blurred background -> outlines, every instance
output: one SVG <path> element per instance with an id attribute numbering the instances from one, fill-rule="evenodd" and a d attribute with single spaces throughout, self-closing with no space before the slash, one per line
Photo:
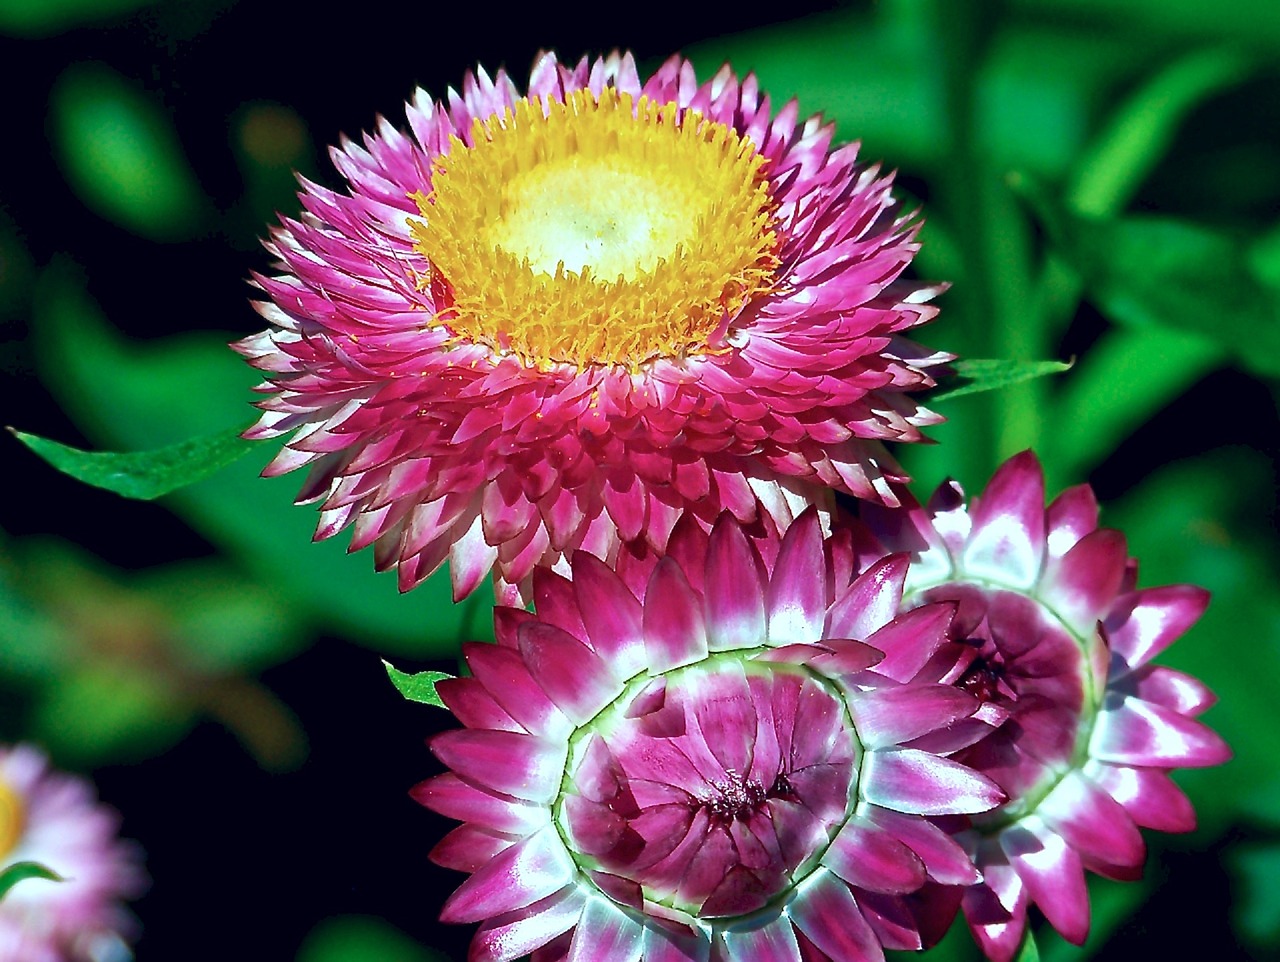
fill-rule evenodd
<path id="1" fill-rule="evenodd" d="M 1144 881 L 1125 885 L 1094 880 L 1094 937 L 1080 950 L 1047 933 L 1040 948 L 1049 961 L 1186 955 L 1188 930 L 1223 958 L 1274 958 L 1280 950 L 1280 717 L 1280 571 L 1275 474 L 1280 445 L 1280 8 L 1271 0 L 1080 0 L 793 2 L 777 8 L 661 3 L 595 12 L 530 5 L 519 13 L 388 3 L 346 8 L 336 19 L 296 0 L 0 0 L 0 89 L 4 90 L 0 202 L 0 422 L 79 446 L 135 451 L 250 423 L 252 372 L 224 345 L 260 328 L 244 278 L 269 264 L 259 242 L 277 210 L 296 214 L 294 171 L 338 188 L 325 147 L 372 128 L 379 113 L 397 124 L 416 84 L 439 96 L 477 63 L 523 78 L 540 47 L 570 58 L 629 47 L 647 70 L 681 50 L 709 77 L 722 62 L 757 73 L 776 106 L 793 95 L 898 173 L 902 196 L 927 216 L 917 274 L 953 282 L 922 342 L 969 357 L 1076 359 L 1069 373 L 941 403 L 940 445 L 902 451 L 922 497 L 947 474 L 977 492 L 1002 458 L 1033 445 L 1045 461 L 1053 490 L 1088 479 L 1104 502 L 1104 523 L 1125 529 L 1147 585 L 1190 580 L 1214 591 L 1211 611 L 1164 659 L 1205 679 L 1221 699 L 1207 717 L 1238 756 L 1224 768 L 1183 774 L 1202 821 L 1194 835 L 1153 837 Z M 403 702 L 388 683 L 379 655 L 401 668 L 455 670 L 458 640 L 489 636 L 486 602 L 450 606 L 446 578 L 399 597 L 392 577 L 374 575 L 369 552 L 346 556 L 344 538 L 313 546 L 314 509 L 290 506 L 299 478 L 259 481 L 265 447 L 201 483 L 151 503 L 128 501 L 67 479 L 4 436 L 5 497 L 0 502 L 0 741 L 34 740 L 62 766 L 89 774 L 147 852 L 153 887 L 134 907 L 143 924 L 139 961 L 243 958 L 305 962 L 420 962 L 463 958 L 471 930 L 434 921 L 459 876 L 432 868 L 425 855 L 449 824 L 410 802 L 407 788 L 437 770 L 422 738 L 450 721 L 444 712 Z M 959 962 L 974 957 L 963 932 L 929 957 Z"/>

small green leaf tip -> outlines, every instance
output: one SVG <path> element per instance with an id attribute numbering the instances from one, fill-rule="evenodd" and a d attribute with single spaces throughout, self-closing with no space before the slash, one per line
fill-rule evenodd
<path id="1" fill-rule="evenodd" d="M 63 877 L 45 866 L 35 862 L 24 861 L 14 863 L 0 870 L 0 900 L 18 883 L 33 878 L 40 878 L 56 882 L 66 881 Z"/>
<path id="2" fill-rule="evenodd" d="M 413 674 L 401 671 L 384 659 L 383 664 L 389 678 L 403 697 L 409 701 L 440 707 L 446 707 L 436 691 L 436 683 L 455 677 L 445 672 L 425 671 Z"/>
<path id="3" fill-rule="evenodd" d="M 951 374 L 940 377 L 938 390 L 929 397 L 929 404 L 965 395 L 995 390 L 1017 383 L 1067 371 L 1073 366 L 1074 360 L 1064 362 L 1055 360 L 1021 361 L 998 359 L 969 359 L 952 362 L 949 366 Z"/>
<path id="4" fill-rule="evenodd" d="M 1040 962 L 1041 957 L 1033 935 L 1028 929 L 1023 942 L 1015 958 L 1014 962 Z"/>
<path id="5" fill-rule="evenodd" d="M 132 499 L 151 500 L 201 480 L 245 455 L 253 444 L 240 437 L 241 429 L 228 430 L 148 451 L 119 453 L 81 450 L 40 436 L 19 431 L 10 426 L 9 431 L 21 442 L 59 471 L 85 483 Z"/>

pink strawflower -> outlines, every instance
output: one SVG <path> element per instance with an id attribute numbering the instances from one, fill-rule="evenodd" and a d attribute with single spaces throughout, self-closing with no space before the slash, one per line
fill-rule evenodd
<path id="1" fill-rule="evenodd" d="M 63 882 L 35 878 L 18 882 L 0 902 L 0 959 L 27 962 L 115 962 L 132 957 L 124 940 L 135 934 L 136 924 L 120 901 L 139 895 L 147 883 L 136 846 L 118 839 L 119 816 L 97 802 L 92 785 L 84 779 L 50 770 L 43 752 L 24 744 L 0 750 L 0 867 L 27 861 L 39 863 L 63 877 Z"/>
<path id="2" fill-rule="evenodd" d="M 979 878 L 959 845 L 925 817 L 986 811 L 1003 799 L 992 783 L 960 764 L 914 746 L 976 711 L 978 700 L 954 686 L 914 681 L 936 659 L 948 660 L 951 605 L 931 605 L 897 617 L 907 558 L 885 558 L 856 576 L 848 538 L 822 539 L 817 512 L 809 510 L 778 539 L 750 540 L 732 516 L 722 516 L 709 535 L 688 520 L 677 528 L 665 558 L 643 548 L 623 554 L 616 573 L 585 551 L 572 555 L 572 581 L 544 568 L 534 573 L 537 615 L 509 607 L 497 609 L 497 643 L 464 646 L 472 676 L 440 683 L 438 693 L 466 727 L 433 738 L 431 749 L 452 771 L 417 785 L 413 797 L 442 814 L 465 821 L 431 852 L 438 864 L 473 873 L 444 905 L 446 922 L 483 922 L 471 946 L 471 960 L 607 959 L 611 962 L 882 960 L 882 947 L 917 949 L 941 936 L 958 908 L 946 893 Z"/>
<path id="3" fill-rule="evenodd" d="M 788 104 L 775 115 L 752 75 L 740 81 L 727 67 L 700 85 L 689 62 L 675 56 L 644 81 L 629 54 L 566 66 L 547 53 L 535 63 L 525 95 L 504 72 L 469 74 L 439 102 L 419 90 L 406 108 L 410 135 L 383 121 L 360 145 L 346 140 L 331 156 L 346 182 L 338 192 L 304 181 L 302 218 L 283 218 L 268 244 L 279 273 L 255 278 L 269 299 L 255 305 L 272 327 L 234 345 L 265 376 L 262 418 L 246 437 L 292 436 L 265 474 L 311 468 L 298 501 L 320 500 L 319 538 L 352 526 L 352 550 L 373 544 L 378 568 L 398 567 L 401 589 L 415 587 L 449 558 L 455 598 L 471 592 L 495 566 L 510 599 L 538 564 L 567 572 L 566 553 L 582 548 L 611 563 L 621 540 L 643 539 L 660 551 L 677 521 L 690 512 L 707 528 L 724 509 L 750 523 L 762 509 L 778 528 L 833 489 L 892 503 L 902 473 L 880 442 L 921 440 L 920 427 L 940 421 L 907 393 L 932 386 L 928 368 L 948 359 L 901 336 L 937 313 L 928 302 L 939 289 L 903 279 L 918 225 L 890 194 L 892 176 L 858 162 L 856 144 L 832 149 L 832 127 Z"/>
<path id="4" fill-rule="evenodd" d="M 1221 764 L 1231 754 L 1218 735 L 1193 718 L 1213 704 L 1213 694 L 1195 678 L 1149 662 L 1196 622 L 1208 603 L 1208 592 L 1187 584 L 1137 590 L 1137 567 L 1120 532 L 1098 527 L 1098 506 L 1088 485 L 1068 489 L 1045 509 L 1044 479 L 1037 457 L 1027 451 L 1007 461 L 969 506 L 955 482 L 943 484 L 925 507 L 907 501 L 895 511 L 866 506 L 862 516 L 879 540 L 864 552 L 911 551 L 903 608 L 946 599 L 959 603 L 952 636 L 969 642 L 969 654 L 947 676 L 987 704 L 968 724 L 989 723 L 989 735 L 954 756 L 995 780 L 1010 798 L 999 810 L 972 818 L 972 827 L 958 835 L 984 877 L 964 893 L 963 910 L 976 941 L 993 962 L 1009 962 L 1023 937 L 1028 906 L 1034 902 L 1065 939 L 1081 945 L 1088 933 L 1091 916 L 1083 869 L 1119 880 L 1139 878 L 1146 854 L 1139 827 L 1182 833 L 1195 827 L 1193 807 L 1167 774 L 1174 768 Z"/>

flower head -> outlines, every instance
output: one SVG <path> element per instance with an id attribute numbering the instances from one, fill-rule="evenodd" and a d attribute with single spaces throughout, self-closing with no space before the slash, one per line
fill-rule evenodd
<path id="1" fill-rule="evenodd" d="M 750 523 L 762 512 L 780 528 L 831 488 L 892 503 L 901 473 L 880 442 L 920 440 L 919 427 L 939 421 L 907 393 L 932 385 L 927 369 L 948 356 L 926 351 L 901 336 L 937 313 L 927 302 L 938 290 L 900 278 L 915 251 L 915 224 L 890 195 L 891 177 L 856 161 L 856 145 L 831 149 L 832 129 L 788 104 L 775 116 L 752 76 L 740 81 L 727 68 L 700 85 L 689 62 L 675 57 L 642 82 L 629 55 L 565 66 L 549 53 L 538 59 L 525 94 L 503 73 L 470 75 L 441 102 L 419 92 L 408 106 L 409 136 L 384 121 L 361 145 L 346 141 L 331 156 L 347 182 L 342 192 L 305 182 L 301 219 L 284 218 L 268 245 L 280 273 L 255 278 L 269 299 L 255 305 L 272 327 L 235 345 L 266 377 L 262 416 L 249 437 L 292 436 L 266 473 L 312 469 L 299 500 L 320 500 L 319 537 L 353 526 L 352 548 L 374 545 L 377 566 L 398 568 L 401 588 L 412 588 L 449 559 L 456 597 L 470 593 L 494 567 L 505 584 L 526 586 L 533 567 L 559 565 L 577 548 L 612 562 L 622 541 L 641 538 L 660 551 L 680 518 L 691 513 L 707 529 L 722 510 Z"/>
<path id="2" fill-rule="evenodd" d="M 135 925 L 120 901 L 140 894 L 146 879 L 135 847 L 117 838 L 118 817 L 95 800 L 92 786 L 84 780 L 49 770 L 44 754 L 28 745 L 0 749 L 0 866 L 29 861 L 44 865 L 65 879 L 61 883 L 37 878 L 17 883 L 0 902 L 0 958 L 37 962 L 109 962 L 130 957 L 123 939 Z"/>
<path id="3" fill-rule="evenodd" d="M 463 649 L 473 676 L 440 683 L 439 694 L 467 727 L 435 737 L 430 747 L 452 771 L 418 785 L 414 797 L 440 813 L 463 820 L 431 853 L 439 864 L 473 873 L 447 901 L 442 917 L 451 922 L 484 921 L 472 945 L 472 959 L 508 960 L 533 951 L 537 959 L 685 960 L 826 959 L 855 962 L 882 958 L 882 947 L 912 949 L 939 937 L 956 913 L 955 900 L 925 898 L 926 892 L 978 879 L 961 847 L 925 817 L 986 811 L 1004 797 L 984 777 L 915 745 L 976 711 L 978 699 L 953 686 L 914 680 L 945 652 L 952 605 L 931 605 L 897 618 L 906 558 L 887 557 L 855 577 L 848 539 L 822 539 L 816 511 L 801 514 L 783 539 L 750 539 L 727 514 L 707 534 L 688 521 L 676 529 L 666 558 L 645 549 L 624 554 L 616 573 L 584 551 L 572 556 L 572 582 L 543 568 L 534 574 L 537 613 L 498 608 L 496 645 L 474 644 Z"/>
<path id="4" fill-rule="evenodd" d="M 990 734 L 955 756 L 995 780 L 1010 797 L 1000 809 L 973 818 L 972 828 L 959 835 L 984 877 L 964 893 L 963 907 L 973 935 L 991 960 L 1008 962 L 1021 942 L 1028 906 L 1034 902 L 1063 937 L 1079 945 L 1088 934 L 1090 913 L 1083 869 L 1118 879 L 1137 878 L 1146 855 L 1139 827 L 1177 832 L 1193 828 L 1195 812 L 1167 773 L 1173 768 L 1218 765 L 1230 756 L 1218 735 L 1193 718 L 1212 705 L 1213 696 L 1202 683 L 1174 669 L 1150 663 L 1197 620 L 1209 600 L 1206 591 L 1187 584 L 1137 590 L 1137 567 L 1120 532 L 1098 527 L 1098 507 L 1088 485 L 1067 490 L 1045 509 L 1044 478 L 1035 455 L 1025 452 L 1006 462 L 970 506 L 956 483 L 942 484 L 925 508 L 911 502 L 892 512 L 867 505 L 862 516 L 877 537 L 866 552 L 907 551 L 913 554 L 904 597 L 904 607 L 947 599 L 959 605 L 951 632 L 971 646 L 948 677 L 986 703 Z"/>

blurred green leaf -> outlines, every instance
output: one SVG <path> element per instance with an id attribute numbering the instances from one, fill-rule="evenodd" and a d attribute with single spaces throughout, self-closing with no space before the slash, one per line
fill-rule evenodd
<path id="1" fill-rule="evenodd" d="M 443 962 L 442 956 L 423 947 L 389 924 L 378 918 L 366 916 L 342 916 L 323 920 L 309 933 L 295 957 L 295 962 Z"/>
<path id="2" fill-rule="evenodd" d="M 1135 44 L 1163 42 L 1168 37 L 1186 37 L 1202 43 L 1206 37 L 1224 38 L 1253 45 L 1266 44 L 1274 48 L 1280 44 L 1280 19 L 1275 14 L 1275 0 L 1235 0 L 1229 3 L 1207 3 L 1201 0 L 1035 0 L 1010 0 L 1010 15 L 1053 15 L 1094 28 L 1090 32 L 1096 33 L 1099 26 L 1127 37 Z"/>
<path id="3" fill-rule="evenodd" d="M 173 492 L 164 503 L 204 535 L 239 559 L 258 582 L 307 613 L 316 627 L 340 631 L 387 652 L 422 657 L 454 653 L 469 608 L 453 604 L 447 571 L 442 571 L 406 595 L 398 593 L 394 576 L 374 571 L 369 551 L 349 556 L 341 536 L 312 544 L 316 513 L 292 504 L 300 478 L 260 478 L 262 458 L 255 456 L 236 461 L 199 483 Z M 226 338 L 207 332 L 133 345 L 112 329 L 66 264 L 50 267 L 37 285 L 34 324 L 36 354 L 47 383 L 84 432 L 104 445 L 145 449 L 216 431 L 243 418 L 259 376 L 226 346 Z M 479 618 L 487 634 L 491 638 L 491 618 Z"/>
<path id="4" fill-rule="evenodd" d="M 42 864 L 29 861 L 22 861 L 11 864 L 0 870 L 0 900 L 17 884 L 28 879 L 43 879 L 56 882 L 63 882 L 64 878 Z"/>
<path id="5" fill-rule="evenodd" d="M 1063 382 L 1053 410 L 1054 429 L 1045 435 L 1042 457 L 1052 481 L 1063 483 L 1086 475 L 1140 426 L 1199 379 L 1226 361 L 1226 349 L 1199 335 L 1158 328 L 1139 330 L 1114 328 L 1107 331 L 1077 361 L 1072 377 Z"/>
<path id="6" fill-rule="evenodd" d="M 1231 864 L 1241 879 L 1234 905 L 1235 922 L 1238 928 L 1258 943 L 1273 946 L 1280 942 L 1280 887 L 1275 883 L 1280 877 L 1280 842 L 1274 841 L 1241 846 L 1232 851 Z"/>
<path id="7" fill-rule="evenodd" d="M 248 453 L 251 443 L 240 437 L 241 428 L 192 439 L 150 451 L 121 453 L 81 450 L 35 435 L 8 428 L 15 437 L 56 469 L 85 483 L 133 499 L 152 500 L 205 478 Z"/>
<path id="8" fill-rule="evenodd" d="M 36 37 L 47 36 L 81 24 L 96 22 L 120 15 L 155 2 L 155 0 L 0 0 L 0 33 L 23 37 Z"/>
<path id="9" fill-rule="evenodd" d="M 939 388 L 929 396 L 928 403 L 932 404 L 961 396 L 995 390 L 1033 379 L 1064 372 L 1071 369 L 1073 362 L 1047 361 L 1022 361 L 998 359 L 966 359 L 953 362 L 949 365 L 954 374 L 939 378 Z"/>
<path id="10" fill-rule="evenodd" d="M 384 659 L 383 664 L 390 680 L 404 698 L 409 701 L 439 707 L 446 707 L 436 690 L 436 682 L 455 677 L 444 672 L 426 671 L 415 673 L 407 673 L 397 669 Z"/>
<path id="11" fill-rule="evenodd" d="M 1032 931 L 1028 928 L 1021 946 L 1018 951 L 1015 957 L 1015 962 L 1040 962 L 1041 957 Z"/>
<path id="12" fill-rule="evenodd" d="M 86 204 L 103 216 L 143 236 L 163 241 L 200 234 L 207 211 L 205 199 L 165 112 L 131 82 L 102 63 L 80 63 L 67 68 L 51 92 L 51 119 L 55 154 L 72 187 Z"/>
<path id="13" fill-rule="evenodd" d="M 1280 292 L 1261 285 L 1250 268 L 1247 245 L 1236 238 L 1190 222 L 1165 217 L 1087 218 L 1072 214 L 1027 178 L 1017 177 L 1010 181 L 1041 218 L 1061 256 L 1080 273 L 1091 300 L 1114 322 L 1138 328 L 1165 327 L 1201 335 L 1231 351 L 1243 365 L 1265 375 L 1280 376 Z"/>
<path id="14" fill-rule="evenodd" d="M 1166 152 L 1187 112 L 1211 96 L 1246 79 L 1254 65 L 1253 60 L 1234 50 L 1216 49 L 1195 52 L 1179 59 L 1147 81 L 1112 113 L 1104 130 L 1076 166 L 1077 173 L 1068 194 L 1068 204 L 1078 215 L 1101 216 L 1116 214 Z"/>

